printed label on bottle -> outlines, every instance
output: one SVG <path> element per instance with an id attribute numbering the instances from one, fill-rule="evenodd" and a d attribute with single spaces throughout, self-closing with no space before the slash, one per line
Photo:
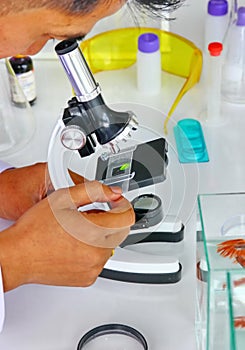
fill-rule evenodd
<path id="1" fill-rule="evenodd" d="M 10 75 L 10 80 L 12 96 L 13 102 L 18 103 L 24 103 L 25 101 L 25 96 L 28 101 L 33 101 L 36 97 L 36 89 L 34 73 L 33 71 L 29 71 L 29 72 L 18 74 L 16 76 L 18 80 L 18 84 L 16 81 L 15 77 L 14 77 Z M 20 90 L 22 89 L 23 91 Z"/>

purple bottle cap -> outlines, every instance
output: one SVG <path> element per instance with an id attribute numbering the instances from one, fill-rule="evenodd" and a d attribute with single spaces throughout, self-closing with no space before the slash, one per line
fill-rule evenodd
<path id="1" fill-rule="evenodd" d="M 213 16 L 222 16 L 227 14 L 228 12 L 228 1 L 226 0 L 210 0 L 208 3 L 208 14 L 212 15 Z"/>
<path id="2" fill-rule="evenodd" d="M 237 18 L 236 25 L 239 26 L 245 26 L 245 7 L 240 7 L 237 12 Z"/>
<path id="3" fill-rule="evenodd" d="M 145 34 L 141 34 L 138 39 L 138 47 L 139 51 L 147 53 L 155 52 L 159 50 L 160 44 L 159 39 L 157 35 L 153 33 L 143 33 Z"/>

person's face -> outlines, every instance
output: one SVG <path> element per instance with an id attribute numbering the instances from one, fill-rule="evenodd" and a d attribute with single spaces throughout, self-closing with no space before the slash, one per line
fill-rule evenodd
<path id="1" fill-rule="evenodd" d="M 36 9 L 9 15 L 4 17 L 0 17 L 0 58 L 11 56 L 18 54 L 32 55 L 38 52 L 45 44 L 48 40 L 54 38 L 60 40 L 82 36 L 90 31 L 96 22 L 102 18 L 111 15 L 121 8 L 125 1 L 121 0 L 112 0 L 110 1 L 102 1 L 92 12 L 81 15 L 68 15 L 56 10 Z"/>

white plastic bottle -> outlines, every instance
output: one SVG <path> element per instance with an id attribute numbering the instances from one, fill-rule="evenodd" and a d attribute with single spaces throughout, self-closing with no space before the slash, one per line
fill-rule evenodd
<path id="1" fill-rule="evenodd" d="M 138 39 L 137 67 L 137 87 L 139 92 L 146 95 L 151 95 L 158 94 L 161 90 L 161 61 L 160 44 L 159 39 L 157 35 L 153 33 L 145 33 L 140 35 Z"/>
<path id="2" fill-rule="evenodd" d="M 229 25 L 230 21 L 229 5 L 228 0 L 209 0 L 207 6 L 207 12 L 205 18 L 204 44 L 203 49 L 203 65 L 202 70 L 201 83 L 206 86 L 207 82 L 208 66 L 209 56 L 208 45 L 213 42 L 219 42 L 223 44 Z"/>
<path id="3" fill-rule="evenodd" d="M 212 126 L 217 126 L 224 123 L 224 119 L 221 116 L 221 81 L 222 59 L 221 54 L 223 47 L 222 43 L 217 42 L 213 42 L 208 45 L 209 55 L 208 63 L 207 82 L 207 87 L 206 85 L 207 93 L 207 114 L 206 123 Z"/>
<path id="4" fill-rule="evenodd" d="M 207 8 L 207 12 L 205 22 L 205 30 L 204 47 L 204 51 L 208 54 L 208 47 L 209 43 L 214 42 L 218 42 L 223 43 L 226 32 L 228 28 L 230 16 L 229 11 L 229 5 L 227 0 L 209 0 Z"/>
<path id="5" fill-rule="evenodd" d="M 222 97 L 227 101 L 234 103 L 245 103 L 245 7 L 240 7 L 237 11 L 237 16 L 231 25 L 227 36 L 226 45 L 226 53 L 224 59 L 222 74 Z"/>

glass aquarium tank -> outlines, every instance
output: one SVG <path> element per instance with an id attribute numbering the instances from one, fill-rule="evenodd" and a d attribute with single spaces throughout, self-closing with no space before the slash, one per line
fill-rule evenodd
<path id="1" fill-rule="evenodd" d="M 230 319 L 231 335 L 231 348 L 237 350 L 243 350 L 245 347 L 245 271 L 232 271 L 227 273 L 227 283 L 229 294 L 229 298 L 230 310 L 229 315 Z"/>
<path id="2" fill-rule="evenodd" d="M 196 304 L 196 324 L 197 346 L 198 350 L 230 350 L 241 349 L 235 347 L 233 332 L 236 333 L 231 326 L 230 316 L 231 310 L 230 295 L 230 291 L 228 287 L 227 274 L 231 274 L 240 273 L 245 275 L 245 193 L 230 193 L 228 194 L 204 194 L 198 196 L 198 205 L 201 224 L 201 230 L 197 232 L 196 276 L 197 283 Z M 245 277 L 244 284 L 243 288 L 245 288 Z M 242 347 L 245 348 L 245 342 Z"/>

